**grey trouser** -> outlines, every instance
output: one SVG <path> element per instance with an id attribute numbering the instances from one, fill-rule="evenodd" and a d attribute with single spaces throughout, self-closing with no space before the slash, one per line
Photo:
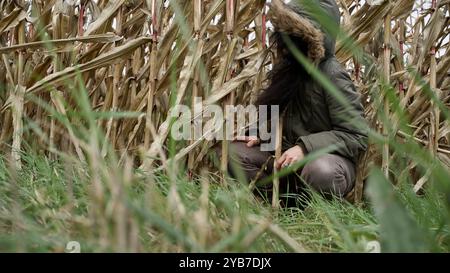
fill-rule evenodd
<path id="1" fill-rule="evenodd" d="M 352 190 L 355 180 L 355 164 L 349 160 L 341 156 L 333 154 L 326 154 L 308 163 L 296 172 L 280 180 L 280 193 L 300 193 L 304 191 L 305 187 L 305 183 L 315 190 L 326 196 L 333 195 L 339 197 L 343 197 Z M 271 152 L 260 151 L 260 146 L 247 147 L 245 142 L 231 142 L 229 146 L 229 172 L 232 174 L 243 173 L 249 182 L 258 176 L 259 181 L 271 175 L 273 171 L 274 156 Z M 261 168 L 265 165 L 267 166 L 261 172 Z M 218 152 L 220 156 L 220 148 Z"/>

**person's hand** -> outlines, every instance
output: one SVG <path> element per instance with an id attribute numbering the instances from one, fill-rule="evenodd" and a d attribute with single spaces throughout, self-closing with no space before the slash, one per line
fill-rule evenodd
<path id="1" fill-rule="evenodd" d="M 246 146 L 249 147 L 253 147 L 251 146 L 257 145 L 261 142 L 260 141 L 257 136 L 237 136 L 235 140 L 236 141 L 246 142 Z"/>
<path id="2" fill-rule="evenodd" d="M 296 162 L 302 160 L 305 156 L 303 151 L 301 147 L 297 145 L 289 149 L 284 152 L 281 157 L 277 160 L 276 164 L 276 168 L 279 169 L 287 167 Z"/>

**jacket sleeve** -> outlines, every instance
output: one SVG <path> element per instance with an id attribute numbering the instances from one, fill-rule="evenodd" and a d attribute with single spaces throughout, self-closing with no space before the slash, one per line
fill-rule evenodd
<path id="1" fill-rule="evenodd" d="M 338 146 L 337 150 L 333 152 L 349 159 L 356 164 L 360 153 L 364 152 L 367 148 L 368 136 L 367 124 L 364 118 L 364 110 L 361 101 L 361 96 L 357 91 L 348 73 L 340 67 L 335 67 L 334 72 L 330 73 L 330 80 L 347 101 L 350 107 L 344 105 L 332 94 L 328 90 L 323 89 L 325 99 L 328 107 L 332 130 L 328 131 L 324 131 L 300 137 L 296 143 L 304 146 L 307 152 L 315 151 L 333 144 Z"/>

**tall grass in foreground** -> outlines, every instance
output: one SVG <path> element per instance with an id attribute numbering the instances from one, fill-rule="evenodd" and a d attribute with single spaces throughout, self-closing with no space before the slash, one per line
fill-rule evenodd
<path id="1" fill-rule="evenodd" d="M 64 252 L 68 241 L 79 241 L 82 252 L 115 251 L 176 252 L 181 251 L 236 252 L 290 252 L 294 251 L 333 252 L 364 252 L 372 250 L 370 242 L 381 241 L 381 251 L 436 251 L 448 252 L 450 241 L 449 218 L 441 192 L 431 191 L 418 198 L 409 185 L 394 191 L 389 184 L 376 181 L 371 192 L 378 195 L 372 200 L 377 217 L 367 208 L 357 207 L 346 202 L 327 201 L 315 195 L 309 206 L 304 210 L 293 208 L 280 210 L 276 216 L 272 213 L 268 204 L 255 199 L 250 192 L 236 181 L 229 181 L 228 186 L 223 188 L 217 175 L 209 173 L 190 181 L 183 174 L 172 181 L 165 175 L 150 177 L 132 173 L 131 180 L 123 172 L 108 168 L 110 175 L 104 179 L 117 184 L 119 193 L 112 192 L 106 184 L 101 196 L 96 199 L 91 179 L 85 171 L 87 167 L 74 163 L 51 161 L 44 157 L 29 153 L 24 156 L 24 167 L 18 174 L 11 170 L 3 157 L 0 162 L 0 186 L 2 190 L 0 198 L 0 251 Z"/>
<path id="2" fill-rule="evenodd" d="M 275 213 L 264 203 L 254 197 L 245 186 L 209 168 L 208 152 L 212 143 L 207 141 L 183 143 L 170 140 L 171 106 L 182 103 L 192 105 L 192 96 L 203 96 L 206 104 L 251 103 L 262 87 L 274 52 L 267 48 L 264 1 L 81 1 L 74 4 L 58 1 L 2 1 L 0 23 L 0 127 L 0 251 L 48 251 L 63 252 L 68 241 L 80 241 L 82 251 L 297 251 L 367 251 L 368 241 L 381 241 L 381 251 L 449 251 L 450 204 L 449 145 L 449 51 L 447 18 L 450 5 L 444 1 L 421 2 L 406 0 L 396 3 L 384 1 L 379 5 L 359 5 L 359 1 L 340 1 L 344 22 L 343 31 L 332 25 L 317 11 L 318 18 L 330 32 L 338 34 L 337 58 L 349 68 L 364 97 L 367 117 L 372 129 L 370 150 L 362 160 L 361 182 L 367 176 L 368 203 L 356 207 L 345 202 L 327 201 L 315 196 L 306 210 L 283 209 Z M 345 103 L 330 83 L 298 53 L 298 59 L 329 92 Z M 380 172 L 376 166 L 382 166 L 396 188 Z M 392 35 L 382 35 L 391 20 Z M 381 77 L 387 66 L 391 73 Z"/>

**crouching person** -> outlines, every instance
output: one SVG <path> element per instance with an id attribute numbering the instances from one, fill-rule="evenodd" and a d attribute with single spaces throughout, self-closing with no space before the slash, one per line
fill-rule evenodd
<path id="1" fill-rule="evenodd" d="M 249 182 L 255 179 L 261 180 L 271 175 L 274 167 L 282 169 L 304 158 L 307 154 L 332 145 L 337 147 L 332 153 L 326 154 L 308 163 L 296 172 L 280 180 L 280 191 L 286 193 L 299 193 L 308 185 L 313 189 L 327 196 L 343 197 L 353 189 L 355 182 L 356 165 L 360 154 L 367 149 L 367 131 L 360 96 L 346 71 L 335 58 L 335 37 L 324 31 L 320 24 L 296 1 L 286 4 L 279 0 L 272 0 L 270 15 L 275 29 L 271 44 L 275 48 L 277 57 L 269 76 L 270 84 L 260 95 L 257 101 L 257 105 L 278 105 L 283 115 L 282 131 L 283 135 L 282 155 L 274 165 L 273 152 L 261 150 L 259 140 L 254 137 L 244 137 L 230 143 L 229 160 L 230 173 L 233 174 L 232 166 L 237 166 Z M 325 89 L 320 83 L 315 81 L 295 56 L 294 51 L 298 51 L 315 64 L 317 69 L 332 82 L 347 103 L 343 103 Z M 317 0 L 318 4 L 338 26 L 340 20 L 340 14 L 335 0 Z"/>

